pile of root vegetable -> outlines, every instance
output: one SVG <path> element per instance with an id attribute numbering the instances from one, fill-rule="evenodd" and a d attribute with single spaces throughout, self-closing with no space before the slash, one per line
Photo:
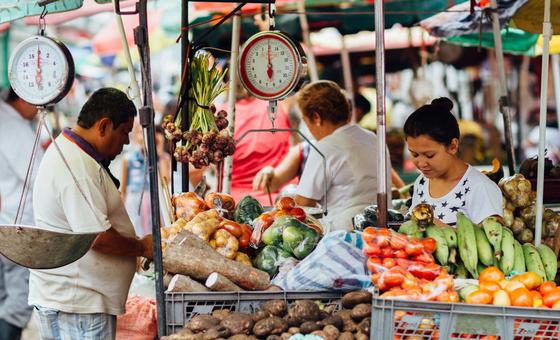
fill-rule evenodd
<path id="1" fill-rule="evenodd" d="M 198 315 L 191 319 L 184 329 L 177 333 L 163 338 L 167 340 L 223 339 L 240 340 L 260 339 L 273 340 L 289 339 L 296 334 L 312 334 L 327 340 L 334 340 L 338 339 L 347 340 L 364 340 L 369 339 L 370 331 L 371 304 L 372 294 L 366 291 L 349 292 L 341 298 L 340 304 L 325 305 L 309 300 L 298 300 L 290 305 L 282 300 L 271 300 L 263 304 L 259 310 L 252 314 L 233 312 L 229 310 L 216 310 L 210 315 Z M 339 305 L 343 309 L 338 309 Z"/>

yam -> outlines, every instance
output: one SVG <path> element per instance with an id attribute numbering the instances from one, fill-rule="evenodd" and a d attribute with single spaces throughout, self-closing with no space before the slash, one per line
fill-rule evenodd
<path id="1" fill-rule="evenodd" d="M 204 332 L 220 324 L 220 320 L 210 315 L 198 315 L 191 319 L 187 326 L 188 329 L 195 333 Z"/>
<path id="2" fill-rule="evenodd" d="M 311 321 L 307 321 L 303 323 L 302 323 L 300 327 L 300 332 L 303 334 L 309 334 L 315 331 L 320 330 L 322 329 L 321 325 L 317 322 Z"/>
<path id="3" fill-rule="evenodd" d="M 189 277 L 184 275 L 176 274 L 171 278 L 167 287 L 167 292 L 207 292 L 210 290 L 200 283 L 194 280 Z"/>
<path id="4" fill-rule="evenodd" d="M 224 291 L 228 292 L 237 291 L 242 291 L 244 290 L 224 276 L 218 273 L 214 272 L 209 275 L 205 283 L 206 287 L 213 291 Z"/>
<path id="5" fill-rule="evenodd" d="M 295 302 L 295 304 L 289 311 L 289 316 L 293 317 L 301 322 L 310 321 L 315 321 L 319 320 L 320 314 L 321 312 L 318 305 L 312 301 L 306 300 L 299 300 Z"/>
<path id="6" fill-rule="evenodd" d="M 324 327 L 328 325 L 331 325 L 337 328 L 339 331 L 343 329 L 344 327 L 344 323 L 342 318 L 338 315 L 332 315 L 320 321 L 321 325 Z"/>
<path id="7" fill-rule="evenodd" d="M 337 340 L 354 340 L 354 336 L 353 333 L 349 332 L 344 332 L 340 334 Z"/>
<path id="8" fill-rule="evenodd" d="M 226 317 L 230 315 L 232 311 L 225 309 L 221 310 L 215 310 L 212 312 L 212 316 L 213 316 L 221 321 L 222 320 Z"/>
<path id="9" fill-rule="evenodd" d="M 286 315 L 287 311 L 287 305 L 285 301 L 281 300 L 271 300 L 262 305 L 261 310 L 263 310 L 273 316 L 275 316 L 282 317 Z"/>
<path id="10" fill-rule="evenodd" d="M 358 304 L 352 309 L 351 314 L 352 319 L 358 322 L 362 321 L 363 319 L 368 317 L 371 316 L 371 311 L 372 307 L 371 304 Z"/>
<path id="11" fill-rule="evenodd" d="M 230 336 L 230 331 L 225 327 L 221 325 L 219 325 L 210 329 L 206 332 L 204 334 L 202 337 L 203 340 L 214 340 L 222 338 L 226 338 Z"/>
<path id="12" fill-rule="evenodd" d="M 267 312 L 263 310 L 258 310 L 258 311 L 252 314 L 252 318 L 254 323 L 269 317 L 272 316 Z"/>
<path id="13" fill-rule="evenodd" d="M 258 337 L 266 337 L 270 335 L 275 335 L 282 334 L 288 327 L 286 321 L 279 317 L 272 316 L 259 321 L 254 325 L 253 330 L 254 335 Z"/>
<path id="14" fill-rule="evenodd" d="M 248 314 L 240 313 L 233 313 L 227 316 L 221 321 L 221 325 L 228 329 L 232 335 L 241 334 L 249 334 L 253 328 L 254 324 L 252 317 Z"/>
<path id="15" fill-rule="evenodd" d="M 341 301 L 342 305 L 343 308 L 347 309 L 351 309 L 355 307 L 356 305 L 360 304 L 371 303 L 372 299 L 372 294 L 369 292 L 364 290 L 362 291 L 357 291 L 348 293 L 343 296 Z"/>
<path id="16" fill-rule="evenodd" d="M 300 333 L 300 331 L 299 327 L 291 327 L 288 329 L 288 333 L 293 334 L 291 335 L 295 334 Z"/>
<path id="17" fill-rule="evenodd" d="M 337 339 L 340 334 L 340 333 L 339 329 L 332 325 L 328 325 L 324 327 L 323 330 L 329 339 Z"/>

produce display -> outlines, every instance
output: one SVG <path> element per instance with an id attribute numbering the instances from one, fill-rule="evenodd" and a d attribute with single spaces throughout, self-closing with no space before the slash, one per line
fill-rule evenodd
<path id="1" fill-rule="evenodd" d="M 175 117 L 172 115 L 164 116 L 162 125 L 166 138 L 176 143 L 174 154 L 175 159 L 179 162 L 186 163 L 190 162 L 195 168 L 201 168 L 212 164 L 218 164 L 223 161 L 225 157 L 233 155 L 235 148 L 235 143 L 227 130 L 228 124 L 226 111 L 222 110 L 217 112 L 213 102 L 225 89 L 224 78 L 227 70 L 221 70 L 216 64 L 211 62 L 209 53 L 196 53 L 191 63 L 189 74 L 192 78 L 192 83 L 188 95 L 189 99 L 188 118 L 191 123 L 188 131 L 182 131 L 180 127 L 183 120 L 187 118 L 181 110 Z"/>
<path id="2" fill-rule="evenodd" d="M 325 306 L 318 302 L 307 300 L 298 300 L 289 304 L 283 300 L 271 300 L 266 302 L 255 312 L 251 314 L 236 312 L 225 309 L 214 310 L 211 315 L 199 315 L 192 318 L 182 331 L 170 336 L 162 338 L 168 340 L 177 339 L 188 340 L 228 338 L 234 340 L 267 339 L 273 340 L 280 339 L 286 339 L 299 334 L 312 334 L 327 340 L 334 340 L 338 339 L 347 340 L 369 340 L 372 294 L 366 291 L 356 291 L 344 295 L 340 301 Z"/>
<path id="3" fill-rule="evenodd" d="M 534 242 L 534 234 L 536 215 L 536 205 L 535 201 L 536 193 L 531 190 L 531 184 L 521 173 L 516 175 L 502 179 L 499 184 L 504 196 L 503 204 L 504 206 L 504 224 L 512 230 L 516 239 L 521 243 Z M 560 214 L 557 213 L 550 209 L 544 209 L 542 225 L 542 234 L 543 242 L 551 247 L 553 246 L 554 238 L 557 230 L 560 225 Z"/>
<path id="4" fill-rule="evenodd" d="M 530 179 L 537 179 L 538 163 L 538 157 L 537 155 L 523 161 L 520 166 L 520 172 L 525 178 Z M 560 164 L 554 165 L 550 159 L 545 157 L 544 178 L 560 179 Z"/>
<path id="5" fill-rule="evenodd" d="M 460 290 L 460 296 L 462 300 L 470 304 L 491 304 L 496 306 L 509 307 L 507 306 L 546 308 L 560 309 L 560 288 L 557 287 L 554 281 L 544 280 L 541 274 L 531 271 L 515 275 L 508 280 L 506 280 L 504 273 L 496 267 L 492 266 L 481 271 L 479 275 L 478 284 L 466 284 Z"/>
<path id="6" fill-rule="evenodd" d="M 364 209 L 363 213 L 357 214 L 353 219 L 354 230 L 363 230 L 367 227 L 372 226 L 377 226 L 378 216 L 378 209 L 377 205 L 371 205 Z M 396 210 L 388 209 L 387 220 L 388 224 L 402 223 L 404 220 L 403 214 Z"/>

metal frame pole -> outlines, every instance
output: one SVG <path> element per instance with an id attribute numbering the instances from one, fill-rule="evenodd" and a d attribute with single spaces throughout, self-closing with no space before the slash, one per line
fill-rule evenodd
<path id="1" fill-rule="evenodd" d="M 182 70 L 181 79 L 187 79 L 189 73 L 188 64 L 189 55 L 188 54 L 188 47 L 189 43 L 187 26 L 188 27 L 188 0 L 183 0 L 181 3 L 182 16 L 181 14 L 181 58 L 182 62 L 181 69 Z M 187 131 L 190 125 L 188 110 L 189 101 L 188 96 L 190 82 L 187 81 L 185 94 L 187 98 L 185 99 L 181 108 L 183 115 L 181 127 L 181 131 Z M 184 164 L 179 164 L 181 171 L 181 192 L 189 192 L 189 164 Z"/>
<path id="2" fill-rule="evenodd" d="M 552 26 L 550 20 L 550 10 L 551 4 L 550 0 L 545 0 L 543 27 L 543 53 L 542 58 L 540 104 L 539 134 L 538 157 L 537 186 L 536 211 L 535 232 L 535 245 L 537 246 L 541 244 L 542 230 L 543 202 L 544 180 L 545 154 L 546 131 L 547 115 L 547 102 L 549 62 L 549 48 L 552 35 Z"/>
<path id="3" fill-rule="evenodd" d="M 384 20 L 384 1 L 375 1 L 375 33 L 376 41 L 375 45 L 376 67 L 377 122 L 377 128 L 378 146 L 377 150 L 378 164 L 378 173 L 377 177 L 378 187 L 377 199 L 378 213 L 378 227 L 386 227 L 387 223 L 387 183 L 386 170 L 387 166 L 386 162 L 386 117 L 385 88 L 385 61 Z"/>
<path id="4" fill-rule="evenodd" d="M 553 54 L 551 57 L 551 61 L 553 72 L 552 71 L 554 90 L 554 96 L 556 109 L 557 119 L 558 128 L 560 128 L 560 56 L 557 54 Z"/>

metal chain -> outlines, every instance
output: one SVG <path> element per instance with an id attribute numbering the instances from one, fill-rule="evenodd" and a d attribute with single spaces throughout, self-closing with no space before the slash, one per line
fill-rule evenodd
<path id="1" fill-rule="evenodd" d="M 275 16 L 276 10 L 275 5 L 274 3 L 270 3 L 268 8 L 269 22 L 269 30 L 271 31 L 275 30 Z"/>
<path id="2" fill-rule="evenodd" d="M 271 122 L 272 126 L 272 128 L 274 128 L 276 117 L 277 119 L 278 106 L 278 102 L 276 101 L 269 101 L 268 112 L 268 117 Z"/>
<path id="3" fill-rule="evenodd" d="M 39 30 L 38 34 L 42 36 L 46 35 L 45 34 L 46 24 L 46 22 L 45 18 L 48 13 L 46 6 L 47 5 L 43 6 L 42 12 L 40 15 L 39 20 L 39 24 L 38 26 Z"/>

